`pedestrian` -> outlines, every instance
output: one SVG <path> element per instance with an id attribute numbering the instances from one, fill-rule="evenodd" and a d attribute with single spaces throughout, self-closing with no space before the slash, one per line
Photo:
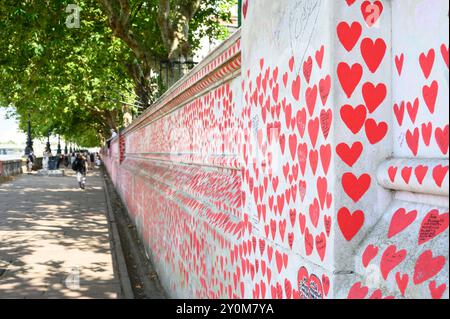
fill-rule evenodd
<path id="1" fill-rule="evenodd" d="M 93 170 L 95 165 L 95 157 L 94 153 L 90 153 L 90 158 L 91 170 Z"/>
<path id="2" fill-rule="evenodd" d="M 80 154 L 78 154 L 72 166 L 72 168 L 76 173 L 77 180 L 80 188 L 85 190 L 86 176 L 87 166 L 86 159 Z"/>
<path id="3" fill-rule="evenodd" d="M 32 173 L 32 171 L 34 163 L 34 159 L 33 152 L 32 152 L 28 155 L 27 160 L 27 171 L 28 175 L 31 175 Z"/>

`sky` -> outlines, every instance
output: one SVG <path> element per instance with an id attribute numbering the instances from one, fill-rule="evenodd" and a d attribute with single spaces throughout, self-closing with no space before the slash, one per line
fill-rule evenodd
<path id="1" fill-rule="evenodd" d="M 18 124 L 16 120 L 12 119 L 6 119 L 7 109 L 0 106 L 0 143 L 4 143 L 11 140 L 15 141 L 18 145 L 24 145 L 26 142 L 26 134 L 19 131 Z"/>

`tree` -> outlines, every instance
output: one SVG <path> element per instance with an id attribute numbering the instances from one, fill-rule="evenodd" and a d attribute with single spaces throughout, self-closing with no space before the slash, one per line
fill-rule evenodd
<path id="1" fill-rule="evenodd" d="M 44 137 L 50 132 L 61 135 L 65 139 L 87 147 L 97 145 L 108 137 L 110 128 L 120 128 L 125 105 L 135 114 L 139 108 L 147 107 L 157 95 L 158 88 L 154 80 L 159 70 L 159 62 L 176 55 L 168 50 L 159 27 L 158 16 L 159 0 L 145 1 L 131 0 L 123 1 L 77 0 L 81 10 L 80 28 L 67 28 L 66 23 L 66 8 L 73 0 L 29 0 L 18 3 L 14 0 L 1 0 L 0 8 L 0 106 L 15 106 L 21 127 L 25 131 L 29 112 L 33 125 L 33 137 Z M 190 52 L 198 47 L 199 39 L 206 35 L 217 37 L 223 34 L 217 20 L 211 20 L 211 14 L 228 7 L 212 8 L 216 3 L 230 3 L 235 0 L 204 0 L 189 22 L 189 34 Z M 179 7 L 175 5 L 169 17 L 173 26 Z M 105 7 L 109 4 L 112 11 Z M 223 13 L 225 19 L 229 14 Z"/>

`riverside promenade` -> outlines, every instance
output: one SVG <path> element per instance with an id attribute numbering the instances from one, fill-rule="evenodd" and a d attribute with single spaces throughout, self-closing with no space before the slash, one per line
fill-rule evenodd
<path id="1" fill-rule="evenodd" d="M 16 177 L 13 181 L 0 184 L 0 298 L 119 298 L 120 284 L 114 272 L 106 209 L 106 203 L 101 172 L 95 171 L 88 175 L 86 191 L 78 189 L 75 176 L 53 177 L 43 177 L 35 175 L 23 175 Z"/>

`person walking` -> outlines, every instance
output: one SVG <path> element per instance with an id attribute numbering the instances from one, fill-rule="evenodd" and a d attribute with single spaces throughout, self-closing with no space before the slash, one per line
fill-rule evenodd
<path id="1" fill-rule="evenodd" d="M 75 160 L 72 165 L 72 169 L 76 172 L 76 175 L 79 186 L 81 189 L 85 189 L 86 178 L 87 164 L 85 158 L 80 154 L 78 154 L 76 159 Z"/>
<path id="2" fill-rule="evenodd" d="M 32 171 L 34 163 L 34 156 L 32 152 L 28 155 L 27 160 L 27 171 L 28 175 L 31 175 L 32 173 Z"/>

